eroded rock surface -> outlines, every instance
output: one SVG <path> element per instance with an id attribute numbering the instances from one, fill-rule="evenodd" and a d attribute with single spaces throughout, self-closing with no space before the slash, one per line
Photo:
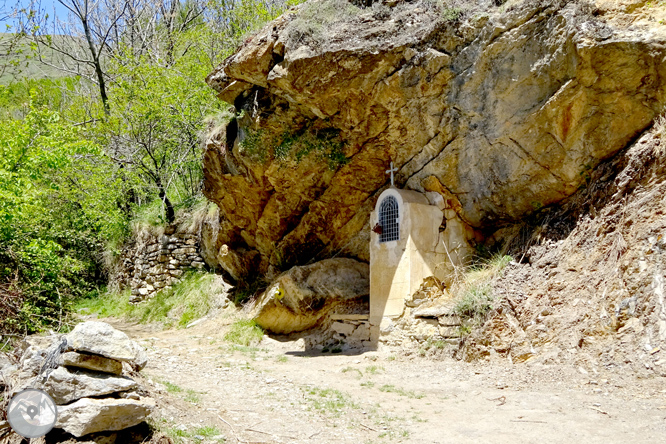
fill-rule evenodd
<path id="1" fill-rule="evenodd" d="M 252 316 L 261 327 L 273 333 L 289 333 L 303 331 L 313 327 L 333 308 L 349 300 L 369 294 L 369 269 L 367 264 L 350 259 L 337 258 L 325 260 L 311 265 L 295 267 L 278 278 L 258 300 L 253 307 Z"/>
<path id="2" fill-rule="evenodd" d="M 63 367 L 59 367 L 50 373 L 48 380 L 44 384 L 40 384 L 39 387 L 49 393 L 58 405 L 66 404 L 85 397 L 96 397 L 130 390 L 137 387 L 136 382 L 129 378 L 102 373 L 97 373 L 84 370 L 70 370 Z"/>
<path id="3" fill-rule="evenodd" d="M 666 28 L 646 19 L 627 18 L 628 9 L 597 8 L 566 1 L 526 1 L 510 7 L 481 9 L 458 19 L 443 13 L 438 3 L 426 1 L 360 9 L 342 0 L 322 0 L 304 4 L 269 24 L 209 76 L 208 83 L 243 115 L 208 140 L 205 156 L 205 194 L 220 206 L 219 248 L 226 246 L 224 260 L 237 272 L 238 264 L 268 272 L 338 253 L 367 262 L 368 215 L 379 192 L 388 184 L 387 168 L 391 160 L 400 169 L 395 183 L 400 187 L 440 193 L 458 221 L 481 231 L 490 231 L 573 194 L 602 160 L 611 157 L 643 131 L 664 106 Z"/>
<path id="4" fill-rule="evenodd" d="M 637 375 L 666 375 L 666 360 L 662 354 L 666 343 L 666 235 L 666 141 L 663 119 L 659 124 L 661 131 L 649 131 L 619 155 L 601 165 L 592 175 L 590 185 L 569 198 L 560 208 L 545 212 L 531 237 L 533 241 L 514 257 L 525 257 L 523 263 L 512 262 L 492 284 L 494 307 L 482 326 L 468 337 L 459 355 L 467 360 L 509 356 L 513 363 L 528 361 L 535 365 L 561 363 L 575 366 L 591 373 L 603 368 L 615 371 L 625 368 Z"/>
<path id="5" fill-rule="evenodd" d="M 73 352 L 66 352 L 61 357 L 61 361 L 64 366 L 80 368 L 118 375 L 122 374 L 122 362 L 96 355 Z"/>

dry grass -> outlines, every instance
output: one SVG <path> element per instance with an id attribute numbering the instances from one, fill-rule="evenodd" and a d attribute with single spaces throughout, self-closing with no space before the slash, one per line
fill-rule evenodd
<path id="1" fill-rule="evenodd" d="M 482 322 L 493 307 L 494 299 L 492 291 L 492 281 L 500 275 L 502 270 L 514 259 L 509 255 L 496 254 L 489 259 L 480 261 L 459 270 L 458 277 L 452 286 L 451 293 L 455 295 L 455 313 L 461 318 L 463 325 L 478 324 Z"/>
<path id="2" fill-rule="evenodd" d="M 666 140 L 666 115 L 662 114 L 655 119 L 654 124 L 654 130 L 655 132 L 661 140 Z"/>

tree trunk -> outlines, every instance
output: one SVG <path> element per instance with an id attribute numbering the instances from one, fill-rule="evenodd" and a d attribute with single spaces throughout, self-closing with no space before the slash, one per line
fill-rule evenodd
<path id="1" fill-rule="evenodd" d="M 163 201 L 165 208 L 165 214 L 167 223 L 170 224 L 174 222 L 175 218 L 175 214 L 173 206 L 169 199 L 163 186 L 161 182 L 162 181 L 158 181 L 157 185 L 159 189 L 159 198 Z"/>
<path id="2" fill-rule="evenodd" d="M 100 92 L 100 95 L 104 109 L 105 115 L 110 115 L 110 109 L 106 89 L 104 76 L 99 58 L 99 54 L 96 49 L 88 23 L 87 19 L 82 19 L 82 24 L 93 62 Z"/>

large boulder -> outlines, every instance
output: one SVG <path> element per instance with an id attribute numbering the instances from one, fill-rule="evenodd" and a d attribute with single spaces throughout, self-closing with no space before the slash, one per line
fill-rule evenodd
<path id="1" fill-rule="evenodd" d="M 139 400 L 125 399 L 94 399 L 86 398 L 65 406 L 58 406 L 58 416 L 56 426 L 77 437 L 101 431 L 118 431 L 138 424 L 144 421 L 155 407 L 155 401 L 149 398 L 143 398 Z"/>
<path id="2" fill-rule="evenodd" d="M 260 297 L 254 305 L 252 313 L 253 319 L 264 329 L 274 333 L 283 334 L 301 331 L 314 327 L 331 309 L 343 302 L 369 294 L 369 266 L 352 259 L 338 258 L 325 260 L 306 266 L 295 267 L 278 277 Z"/>
<path id="3" fill-rule="evenodd" d="M 84 370 L 70 370 L 64 367 L 59 367 L 50 373 L 48 380 L 44 383 L 39 382 L 39 387 L 47 392 L 54 400 L 59 405 L 66 404 L 78 399 L 86 397 L 95 397 L 130 390 L 137 387 L 137 383 L 133 380 L 129 378 L 102 373 L 91 372 Z"/>
<path id="4" fill-rule="evenodd" d="M 124 333 L 103 322 L 93 321 L 88 321 L 77 325 L 67 336 L 68 346 L 75 350 L 100 355 L 112 359 L 125 362 L 135 362 L 140 356 L 142 347 L 132 340 Z"/>
<path id="5" fill-rule="evenodd" d="M 445 2 L 425 1 L 399 2 L 397 7 L 360 8 L 344 0 L 312 0 L 281 16 L 250 39 L 208 77 L 208 83 L 241 114 L 227 126 L 223 137 L 211 138 L 204 155 L 204 193 L 220 207 L 219 244 L 249 258 L 260 253 L 259 270 L 283 269 L 342 252 L 346 256 L 368 261 L 369 213 L 389 179 L 385 172 L 391 161 L 397 166 L 396 186 L 440 194 L 460 222 L 482 233 L 519 220 L 540 208 L 563 200 L 584 184 L 597 164 L 617 153 L 649 126 L 666 103 L 666 28 L 651 19 L 651 13 L 635 14 L 613 8 L 614 1 L 591 7 L 588 3 L 559 0 L 528 0 L 497 8 L 490 2 L 463 2 L 465 8 L 485 7 L 454 18 Z M 239 259 L 218 264 L 232 273 Z"/>

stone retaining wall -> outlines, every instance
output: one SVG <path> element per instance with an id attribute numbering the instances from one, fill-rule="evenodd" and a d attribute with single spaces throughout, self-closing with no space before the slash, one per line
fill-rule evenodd
<path id="1" fill-rule="evenodd" d="M 201 269 L 206 265 L 200 253 L 199 245 L 200 241 L 198 235 L 190 232 L 157 235 L 143 232 L 136 236 L 136 242 L 124 251 L 121 260 L 121 269 L 119 273 L 118 280 L 121 286 L 130 286 L 131 290 L 130 302 L 139 302 L 150 298 L 163 289 L 170 289 L 173 284 L 179 281 L 182 275 L 189 269 Z"/>

